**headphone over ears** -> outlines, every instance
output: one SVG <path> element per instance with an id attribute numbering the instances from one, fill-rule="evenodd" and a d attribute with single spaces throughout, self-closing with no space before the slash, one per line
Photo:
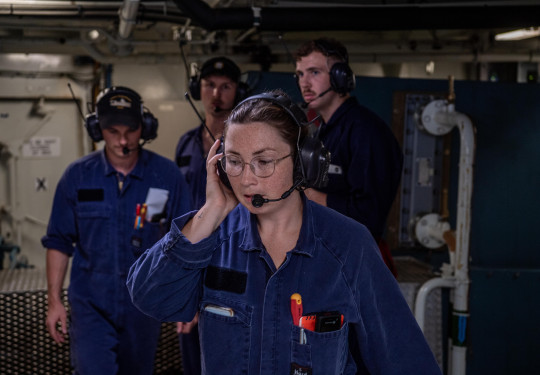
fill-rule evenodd
<path id="1" fill-rule="evenodd" d="M 199 74 L 190 77 L 189 82 L 189 90 L 191 97 L 195 100 L 200 100 L 201 98 L 200 91 L 201 93 L 201 82 L 200 71 Z M 237 85 L 234 103 L 234 106 L 248 97 L 250 92 L 249 85 L 241 80 L 237 81 Z"/>
<path id="2" fill-rule="evenodd" d="M 200 92 L 201 88 L 200 75 L 190 77 L 189 85 L 189 90 L 191 97 L 195 100 L 200 100 L 201 98 Z M 234 104 L 235 105 L 242 101 L 249 96 L 250 89 L 248 84 L 242 81 L 238 81 L 237 84 L 236 93 L 235 97 Z"/>
<path id="3" fill-rule="evenodd" d="M 302 181 L 298 184 L 302 188 L 321 188 L 326 186 L 328 182 L 328 171 L 331 157 L 329 152 L 318 138 L 306 135 L 297 142 L 297 157 L 295 161 L 294 176 L 294 182 Z M 293 120 L 298 125 L 299 129 L 309 124 L 307 117 L 301 108 L 286 96 L 272 93 L 263 93 L 249 97 L 238 104 L 239 106 L 246 102 L 260 99 L 268 101 L 276 105 L 288 113 Z M 230 186 L 226 173 L 221 169 L 218 174 L 225 185 Z M 218 153 L 223 152 L 224 147 L 223 142 Z M 218 162 L 218 166 L 222 165 Z"/>
<path id="4" fill-rule="evenodd" d="M 140 107 L 140 126 L 142 126 L 141 137 L 144 141 L 149 141 L 157 138 L 158 121 L 156 117 L 146 108 L 142 104 L 142 100 L 139 94 L 130 88 L 119 86 L 103 89 L 97 97 L 95 112 L 88 114 L 85 118 L 85 127 L 91 139 L 95 142 L 103 141 L 102 129 L 99 118 L 101 113 L 102 117 L 106 111 L 105 106 L 110 99 L 116 96 L 127 96 L 136 106 Z M 139 124 L 137 124 L 138 129 Z"/>
<path id="5" fill-rule="evenodd" d="M 191 97 L 195 100 L 199 100 L 201 99 L 200 90 L 201 89 L 200 74 L 196 74 L 198 75 L 191 76 L 189 80 L 189 90 Z"/>
<path id="6" fill-rule="evenodd" d="M 325 56 L 338 56 L 343 61 L 335 62 L 332 66 L 329 73 L 331 89 L 339 94 L 344 95 L 354 90 L 355 88 L 356 82 L 354 74 L 348 63 L 348 54 L 345 48 L 340 51 L 333 47 L 323 39 L 316 39 L 313 43 L 322 51 Z"/>

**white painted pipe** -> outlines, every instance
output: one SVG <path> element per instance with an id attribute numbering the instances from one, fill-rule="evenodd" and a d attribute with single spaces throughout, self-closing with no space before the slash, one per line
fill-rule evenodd
<path id="1" fill-rule="evenodd" d="M 422 285 L 418 291 L 415 302 L 414 314 L 418 324 L 423 332 L 424 331 L 425 317 L 426 304 L 427 298 L 431 291 L 437 288 L 451 288 L 455 287 L 455 280 L 452 278 L 434 278 L 429 280 Z"/>
<path id="2" fill-rule="evenodd" d="M 124 0 L 123 4 L 119 12 L 119 18 L 120 20 L 119 25 L 118 34 L 120 38 L 125 39 L 129 38 L 134 27 L 136 22 L 136 16 L 139 8 L 140 0 Z"/>
<path id="3" fill-rule="evenodd" d="M 460 152 L 456 232 L 456 246 L 455 263 L 453 269 L 453 280 L 454 296 L 452 317 L 455 330 L 459 333 L 458 337 L 453 337 L 452 356 L 450 363 L 449 375 L 464 375 L 466 371 L 466 364 L 468 312 L 469 284 L 468 266 L 470 243 L 471 209 L 473 178 L 473 166 L 475 146 L 475 132 L 471 120 L 465 115 L 455 111 L 454 104 L 439 99 L 428 104 L 422 114 L 422 123 L 427 131 L 436 135 L 443 135 L 449 132 L 455 125 L 458 129 L 460 134 Z M 417 314 L 421 314 L 420 309 Z"/>
<path id="4" fill-rule="evenodd" d="M 450 349 L 450 359 L 448 371 L 449 374 L 462 375 L 466 375 L 466 355 L 467 349 L 466 347 L 452 346 Z"/>
<path id="5" fill-rule="evenodd" d="M 454 104 L 447 104 L 447 111 L 438 111 L 436 115 L 436 120 L 441 123 L 454 125 L 458 127 L 460 134 L 460 154 L 459 171 L 457 212 L 456 227 L 456 264 L 455 268 L 456 288 L 454 303 L 454 308 L 458 311 L 468 311 L 468 290 L 470 281 L 468 275 L 469 248 L 471 219 L 471 207 L 473 180 L 473 164 L 475 144 L 474 128 L 469 118 L 465 115 L 454 111 Z"/>

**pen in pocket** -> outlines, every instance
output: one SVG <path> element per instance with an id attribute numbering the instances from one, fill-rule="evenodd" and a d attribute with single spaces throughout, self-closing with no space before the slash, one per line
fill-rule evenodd
<path id="1" fill-rule="evenodd" d="M 142 205 L 138 204 L 136 206 L 136 214 L 135 218 L 134 229 L 138 229 L 140 224 L 140 220 L 141 206 Z"/>
<path id="2" fill-rule="evenodd" d="M 300 330 L 299 343 L 302 344 L 306 344 L 307 341 L 305 332 L 304 328 L 301 327 Z"/>
<path id="3" fill-rule="evenodd" d="M 142 228 L 144 227 L 144 223 L 146 216 L 147 209 L 147 205 L 148 204 L 144 203 L 141 208 L 140 221 L 140 228 Z"/>

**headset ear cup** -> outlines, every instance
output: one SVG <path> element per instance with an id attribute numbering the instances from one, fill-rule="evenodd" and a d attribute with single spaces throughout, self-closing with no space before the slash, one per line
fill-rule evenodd
<path id="1" fill-rule="evenodd" d="M 245 99 L 250 95 L 250 88 L 248 84 L 242 81 L 239 81 L 237 85 L 235 100 L 235 105 L 239 103 Z"/>
<path id="2" fill-rule="evenodd" d="M 154 140 L 157 136 L 157 131 L 159 123 L 156 117 L 149 111 L 144 111 L 142 119 L 142 125 L 141 138 L 145 141 Z"/>
<path id="3" fill-rule="evenodd" d="M 355 78 L 351 68 L 347 63 L 342 62 L 334 63 L 330 71 L 330 83 L 333 90 L 338 93 L 343 95 L 348 93 L 354 90 L 355 86 Z"/>
<path id="4" fill-rule="evenodd" d="M 322 142 L 317 138 L 307 136 L 303 141 L 299 151 L 299 157 L 298 159 L 301 164 L 298 169 L 301 175 L 300 177 L 304 179 L 304 186 L 307 188 L 311 187 L 316 188 L 321 188 L 326 186 L 328 182 L 328 171 L 330 163 L 330 153 L 325 148 Z M 295 169 L 295 178 L 297 172 Z"/>
<path id="5" fill-rule="evenodd" d="M 190 78 L 189 85 L 189 89 L 191 97 L 195 100 L 200 100 L 201 98 L 200 92 L 201 88 L 199 76 L 193 76 L 191 77 Z"/>
<path id="6" fill-rule="evenodd" d="M 102 132 L 99 123 L 97 116 L 95 113 L 90 113 L 92 114 L 88 114 L 85 118 L 85 127 L 87 131 L 88 134 L 93 141 L 94 142 L 98 142 L 102 140 L 103 138 Z"/>

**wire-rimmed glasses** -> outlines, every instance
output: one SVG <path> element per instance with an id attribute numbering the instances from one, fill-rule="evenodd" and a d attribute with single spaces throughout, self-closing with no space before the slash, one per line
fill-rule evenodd
<path id="1" fill-rule="evenodd" d="M 240 157 L 233 155 L 226 155 L 219 160 L 224 170 L 229 176 L 234 177 L 239 176 L 243 171 L 246 164 L 250 166 L 251 171 L 258 177 L 264 178 L 269 177 L 274 173 L 276 164 L 290 156 L 293 154 L 289 154 L 285 156 L 277 159 L 275 159 L 265 156 L 256 156 L 248 163 L 243 161 Z"/>

